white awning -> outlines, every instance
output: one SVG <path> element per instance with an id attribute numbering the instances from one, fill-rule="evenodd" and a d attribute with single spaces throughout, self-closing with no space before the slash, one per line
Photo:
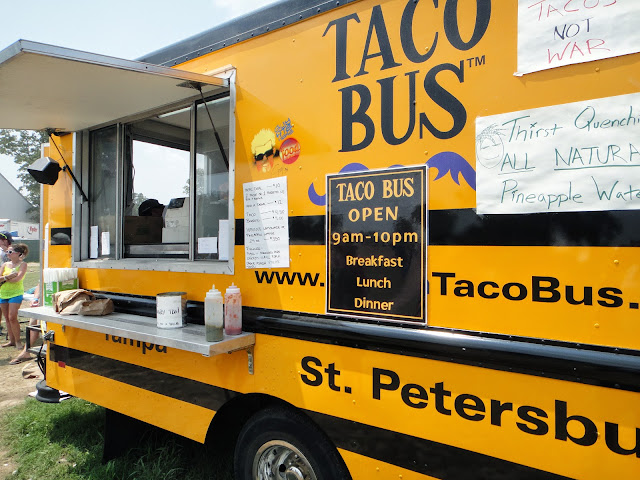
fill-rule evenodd
<path id="1" fill-rule="evenodd" d="M 0 52 L 0 128 L 39 130 L 47 128 L 70 132 L 106 124 L 188 99 L 199 97 L 200 93 L 192 85 L 200 85 L 204 96 L 216 91 L 225 91 L 228 87 L 228 80 L 220 78 L 139 62 L 27 41 L 20 40 Z"/>

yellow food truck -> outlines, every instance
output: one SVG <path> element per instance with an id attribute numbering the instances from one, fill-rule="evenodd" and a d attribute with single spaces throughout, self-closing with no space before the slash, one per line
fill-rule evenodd
<path id="1" fill-rule="evenodd" d="M 31 172 L 42 184 L 43 268 L 76 268 L 79 287 L 114 302 L 115 312 L 104 316 L 65 315 L 46 305 L 23 312 L 47 324 L 46 384 L 104 407 L 110 415 L 136 419 L 205 444 L 213 435 L 233 446 L 236 479 L 636 479 L 640 477 L 640 29 L 640 4 L 627 0 L 360 0 L 354 1 L 284 0 L 132 61 L 19 40 L 0 53 L 0 128 L 48 130 L 51 140 Z M 233 284 L 241 290 L 243 333 L 207 343 L 203 319 L 205 294 L 214 286 L 223 293 Z M 186 323 L 171 329 L 161 323 L 156 297 L 169 291 L 185 301 Z"/>

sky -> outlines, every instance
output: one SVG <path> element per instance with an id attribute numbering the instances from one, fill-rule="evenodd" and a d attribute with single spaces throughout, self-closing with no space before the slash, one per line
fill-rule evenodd
<path id="1" fill-rule="evenodd" d="M 274 0 L 167 0 L 111 0 L 107 2 L 80 0 L 59 0 L 55 2 L 39 0 L 10 1 L 11 6 L 4 8 L 0 20 L 0 51 L 20 39 L 33 41 L 132 60 L 189 37 L 274 2 Z M 16 166 L 11 157 L 0 155 L 0 173 L 19 189 L 21 185 L 16 176 Z"/>

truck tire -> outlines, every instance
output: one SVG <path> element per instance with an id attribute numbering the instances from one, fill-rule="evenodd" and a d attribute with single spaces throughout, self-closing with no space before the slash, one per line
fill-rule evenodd
<path id="1" fill-rule="evenodd" d="M 309 419 L 298 411 L 281 408 L 269 408 L 259 412 L 249 419 L 241 431 L 236 446 L 234 457 L 235 479 L 240 480 L 348 480 L 352 479 L 335 447 Z"/>

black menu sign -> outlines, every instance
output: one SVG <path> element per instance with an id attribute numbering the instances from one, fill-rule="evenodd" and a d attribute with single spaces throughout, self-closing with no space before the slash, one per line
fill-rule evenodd
<path id="1" fill-rule="evenodd" d="M 421 323 L 426 322 L 426 280 L 427 166 L 419 166 L 332 175 L 327 175 L 327 313 L 349 316 Z"/>

